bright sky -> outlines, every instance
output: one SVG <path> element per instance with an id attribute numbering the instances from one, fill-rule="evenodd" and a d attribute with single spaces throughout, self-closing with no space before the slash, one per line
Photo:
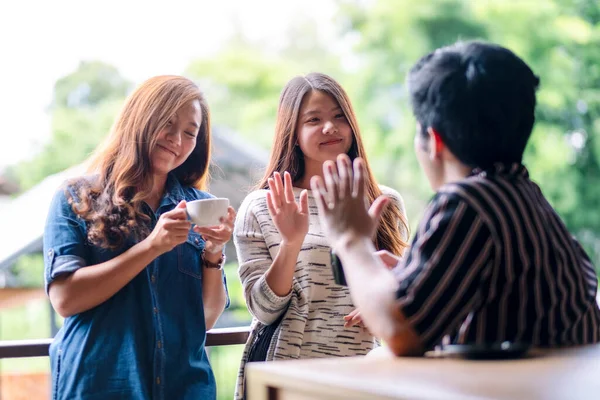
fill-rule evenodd
<path id="1" fill-rule="evenodd" d="M 195 58 L 213 53 L 227 40 L 237 26 L 251 40 L 260 40 L 276 47 L 286 26 L 301 13 L 314 18 L 325 37 L 333 37 L 334 27 L 332 19 L 335 7 L 332 0 L 117 0 L 90 1 L 86 0 L 10 0 L 0 2 L 0 119 L 3 123 L 0 129 L 0 172 L 5 166 L 32 156 L 48 137 L 49 119 L 46 110 L 51 100 L 53 85 L 57 79 L 73 71 L 81 60 L 100 60 L 116 66 L 125 77 L 138 83 L 153 75 L 182 73 L 189 62 Z"/>

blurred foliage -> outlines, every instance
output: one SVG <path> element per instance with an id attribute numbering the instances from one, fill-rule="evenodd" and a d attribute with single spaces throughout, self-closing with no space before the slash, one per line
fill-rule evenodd
<path id="1" fill-rule="evenodd" d="M 227 283 L 227 288 L 230 300 L 230 305 L 226 312 L 227 316 L 222 316 L 217 322 L 216 327 L 235 326 L 245 326 L 249 325 L 252 318 L 246 306 L 243 294 L 243 288 L 237 272 L 238 268 L 237 263 L 227 263 L 224 267 Z"/>
<path id="2" fill-rule="evenodd" d="M 295 75 L 316 71 L 330 74 L 342 84 L 351 97 L 358 116 L 369 159 L 379 180 L 399 190 L 405 200 L 411 227 L 416 227 L 424 206 L 432 193 L 417 163 L 413 149 L 415 122 L 410 111 L 405 86 L 405 77 L 412 64 L 427 52 L 460 39 L 481 39 L 493 41 L 510 48 L 529 63 L 541 79 L 535 129 L 526 152 L 525 162 L 531 174 L 572 232 L 584 245 L 600 272 L 600 75 L 600 3 L 594 0 L 339 0 L 335 24 L 339 29 L 334 40 L 325 39 L 320 30 L 308 17 L 299 15 L 284 36 L 268 43 L 248 42 L 241 31 L 215 55 L 192 61 L 183 73 L 199 83 L 207 95 L 214 125 L 226 127 L 267 148 L 271 145 L 278 97 L 285 83 Z M 8 174 L 16 177 L 24 191 L 46 177 L 83 161 L 107 133 L 125 96 L 132 87 L 114 67 L 100 62 L 83 62 L 75 71 L 56 82 L 53 101 L 49 110 L 52 122 L 52 138 L 35 157 L 12 167 Z M 36 321 L 25 326 L 22 309 L 2 314 L 1 339 L 21 339 L 47 336 L 49 321 L 46 309 L 37 305 L 35 313 L 27 312 Z M 211 357 L 219 385 L 219 398 L 230 398 L 242 349 L 238 346 L 211 349 Z M 232 306 L 220 320 L 219 324 L 238 324 L 249 319 L 235 265 L 230 264 L 225 267 Z M 41 285 L 42 261 L 34 256 L 21 258 L 12 271 L 27 285 Z M 40 368 L 47 368 L 47 361 L 40 359 Z"/>
<path id="3" fill-rule="evenodd" d="M 237 374 L 244 349 L 244 345 L 230 345 L 226 346 L 217 346 L 208 348 L 208 353 L 215 377 L 217 389 L 217 400 L 231 400 L 234 396 L 236 385 Z"/>
<path id="4" fill-rule="evenodd" d="M 267 147 L 271 145 L 279 94 L 286 82 L 296 75 L 305 74 L 314 71 L 324 72 L 335 76 L 341 73 L 339 60 L 320 40 L 317 27 L 304 17 L 300 16 L 289 28 L 283 45 L 272 49 L 265 44 L 248 42 L 240 32 L 217 55 L 191 62 L 184 74 L 197 81 L 206 93 L 211 109 L 211 116 L 215 125 L 226 126 L 250 138 L 257 144 Z"/>
<path id="5" fill-rule="evenodd" d="M 421 56 L 437 47 L 453 43 L 457 40 L 482 39 L 496 42 L 510 48 L 531 65 L 542 81 L 538 96 L 537 123 L 525 156 L 525 162 L 535 180 L 571 230 L 585 246 L 596 265 L 600 269 L 600 186 L 596 184 L 600 178 L 600 68 L 600 4 L 593 0 L 531 0 L 511 1 L 501 0 L 469 1 L 447 0 L 416 2 L 405 0 L 380 0 L 369 2 L 348 0 L 340 2 L 340 20 L 345 28 L 345 34 L 356 37 L 355 55 L 363 60 L 354 98 L 355 103 L 364 116 L 362 122 L 370 125 L 369 133 L 377 136 L 368 142 L 378 142 L 371 154 L 385 154 L 389 172 L 381 177 L 401 190 L 402 195 L 416 191 L 421 199 L 424 188 L 418 173 L 410 145 L 414 130 L 414 120 L 410 115 L 406 92 L 403 88 L 404 79 L 411 65 Z"/>
<path id="6" fill-rule="evenodd" d="M 584 245 L 600 269 L 600 159 L 600 33 L 600 4 L 594 0 L 487 0 L 483 1 L 435 0 L 415 2 L 408 0 L 337 0 L 337 16 L 334 22 L 338 29 L 336 39 L 326 38 L 308 15 L 298 15 L 286 34 L 267 43 L 249 42 L 241 31 L 215 55 L 190 62 L 184 74 L 198 81 L 207 95 L 215 125 L 225 126 L 268 148 L 271 143 L 278 97 L 284 84 L 295 75 L 316 71 L 328 73 L 341 82 L 353 100 L 371 163 L 380 181 L 398 189 L 405 199 L 411 225 L 415 227 L 425 204 L 432 193 L 412 151 L 415 126 L 409 107 L 404 82 L 407 71 L 418 58 L 437 47 L 462 39 L 485 39 L 507 46 L 528 62 L 541 79 L 538 101 L 537 123 L 524 159 L 531 173 L 569 228 Z M 84 160 L 109 129 L 118 107 L 131 86 L 114 67 L 98 62 L 85 62 L 73 73 L 57 81 L 51 110 L 53 138 L 36 157 L 13 167 L 11 173 L 18 178 L 22 188 L 27 189 L 45 177 Z"/>
<path id="7" fill-rule="evenodd" d="M 86 62 L 80 62 L 78 69 L 74 72 L 58 80 L 55 85 L 54 90 L 53 108 L 81 109 L 90 108 L 94 108 L 109 100 L 114 99 L 121 100 L 128 92 L 131 88 L 131 84 L 121 76 L 118 70 L 113 66 L 98 61 Z"/>
<path id="8" fill-rule="evenodd" d="M 22 190 L 27 190 L 49 175 L 62 171 L 85 160 L 109 131 L 124 98 L 132 84 L 125 80 L 114 67 L 101 62 L 82 62 L 74 72 L 58 80 L 55 85 L 53 100 L 50 108 L 51 118 L 51 138 L 37 155 L 30 160 L 24 161 L 9 169 L 9 174 L 18 180 Z"/>
<path id="9" fill-rule="evenodd" d="M 42 287 L 44 284 L 44 269 L 43 256 L 39 252 L 34 254 L 30 254 L 19 257 L 15 263 L 11 268 L 11 274 L 20 287 Z"/>
<path id="10" fill-rule="evenodd" d="M 433 0 L 418 2 L 407 0 L 340 0 L 336 24 L 340 27 L 338 43 L 323 44 L 315 35 L 311 55 L 307 58 L 307 38 L 301 35 L 292 37 L 284 53 L 236 42 L 216 56 L 194 62 L 187 71 L 190 75 L 203 80 L 217 123 L 230 126 L 243 135 L 265 145 L 271 144 L 276 107 L 276 99 L 283 85 L 294 75 L 315 70 L 332 74 L 348 90 L 357 112 L 370 161 L 380 181 L 398 189 L 405 199 L 412 227 L 417 224 L 422 209 L 432 192 L 419 168 L 413 153 L 415 122 L 410 111 L 404 80 L 409 69 L 418 58 L 435 48 L 461 40 L 477 39 L 493 41 L 509 47 L 530 64 L 542 82 L 538 95 L 537 123 L 525 156 L 525 162 L 535 180 L 571 230 L 584 245 L 595 263 L 600 269 L 600 186 L 595 184 L 600 179 L 600 51 L 600 5 L 594 0 L 491 0 L 481 1 Z M 294 38 L 302 41 L 303 52 L 295 46 Z M 328 61 L 333 57 L 338 61 L 337 66 Z"/>
<path id="11" fill-rule="evenodd" d="M 11 308 L 4 308 L 0 310 L 0 340 L 22 340 L 46 338 L 50 336 L 50 309 L 46 300 L 36 299 Z M 4 359 L 0 360 L 0 370 L 2 373 L 11 372 L 38 372 L 49 371 L 49 361 L 48 357 L 37 357 L 33 358 Z"/>

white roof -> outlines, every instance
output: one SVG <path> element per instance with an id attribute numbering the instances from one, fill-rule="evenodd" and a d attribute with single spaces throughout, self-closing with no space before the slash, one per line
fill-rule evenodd
<path id="1" fill-rule="evenodd" d="M 59 186 L 67 179 L 83 174 L 85 167 L 81 164 L 48 177 L 26 192 L 0 207 L 0 269 L 12 264 L 20 256 L 40 249 L 45 222 L 51 200 Z"/>
<path id="2" fill-rule="evenodd" d="M 86 169 L 85 164 L 81 164 L 47 177 L 41 182 L 23 194 L 0 206 L 0 269 L 10 266 L 22 255 L 42 250 L 42 238 L 46 219 L 51 200 L 58 189 L 66 180 L 84 174 Z M 243 141 L 238 135 L 216 128 L 213 132 L 213 162 L 222 170 L 213 174 L 210 192 L 218 196 L 228 196 L 232 201 L 232 206 L 237 207 L 246 194 L 253 175 L 265 165 L 267 155 L 265 151 Z"/>

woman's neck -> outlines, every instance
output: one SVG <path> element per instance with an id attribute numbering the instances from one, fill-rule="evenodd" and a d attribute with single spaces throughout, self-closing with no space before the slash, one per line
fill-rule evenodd
<path id="1" fill-rule="evenodd" d="M 154 176 L 151 189 L 145 201 L 155 212 L 158 207 L 163 196 L 165 189 L 167 177 L 164 175 L 162 176 Z"/>
<path id="2" fill-rule="evenodd" d="M 317 166 L 311 165 L 305 165 L 305 172 L 302 178 L 293 183 L 295 187 L 311 190 L 310 181 L 313 176 L 320 176 L 322 179 L 323 175 L 322 164 Z"/>

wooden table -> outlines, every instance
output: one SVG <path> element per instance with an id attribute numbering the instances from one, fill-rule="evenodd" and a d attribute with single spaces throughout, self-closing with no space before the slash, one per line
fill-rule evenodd
<path id="1" fill-rule="evenodd" d="M 248 388 L 249 400 L 368 399 L 594 399 L 600 399 L 600 345 L 539 353 L 526 359 L 498 361 L 475 361 L 444 358 L 420 358 L 362 357 L 256 363 L 248 364 Z"/>

